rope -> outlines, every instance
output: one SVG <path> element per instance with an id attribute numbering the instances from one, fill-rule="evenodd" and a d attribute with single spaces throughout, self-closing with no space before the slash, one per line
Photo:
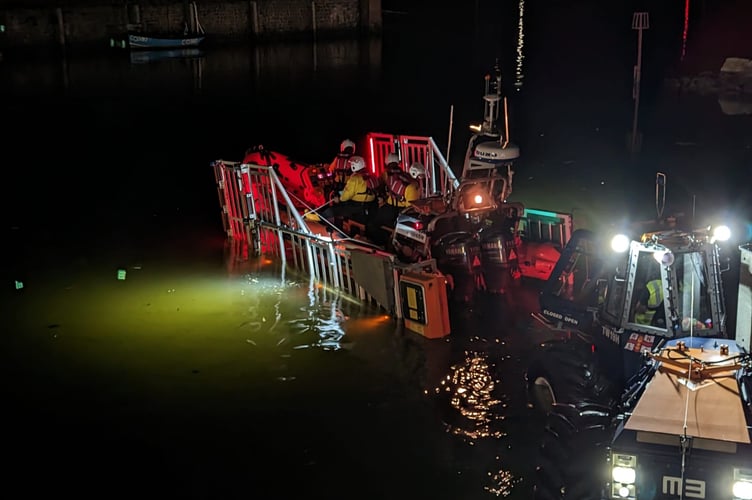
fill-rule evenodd
<path id="1" fill-rule="evenodd" d="M 690 388 L 693 358 L 690 355 L 689 360 L 687 378 L 685 405 L 682 434 L 680 438 L 681 451 L 682 455 L 681 466 L 681 485 L 684 485 L 686 466 L 686 457 L 688 449 L 688 442 L 687 429 Z M 692 266 L 690 293 L 690 325 L 689 329 L 690 337 L 690 347 L 692 344 L 693 335 L 694 329 L 694 300 L 695 274 L 695 267 Z M 681 487 L 680 496 L 680 500 L 684 499 L 684 489 Z"/>

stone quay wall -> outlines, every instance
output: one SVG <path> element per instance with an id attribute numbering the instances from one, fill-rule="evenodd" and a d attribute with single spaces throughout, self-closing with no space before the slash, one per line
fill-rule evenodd
<path id="1" fill-rule="evenodd" d="M 154 33 L 182 33 L 185 26 L 196 29 L 196 19 L 207 35 L 206 44 L 231 42 L 323 38 L 336 36 L 379 33 L 382 27 L 381 0 L 198 0 L 194 2 L 175 0 L 145 0 L 132 2 L 123 0 L 70 0 L 66 2 L 47 2 L 39 0 L 18 1 L 0 6 L 0 48 L 77 47 L 105 46 L 112 37 L 121 36 L 128 31 L 140 31 Z"/>

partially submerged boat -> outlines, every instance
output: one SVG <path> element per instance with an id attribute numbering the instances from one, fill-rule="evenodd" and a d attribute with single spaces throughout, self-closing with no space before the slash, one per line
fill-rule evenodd
<path id="1" fill-rule="evenodd" d="M 427 172 L 421 182 L 421 198 L 399 214 L 386 246 L 378 247 L 379 251 L 390 253 L 407 265 L 433 260 L 453 285 L 458 297 L 467 300 L 478 290 L 501 293 L 522 276 L 545 280 L 550 274 L 572 231 L 572 216 L 549 211 L 527 209 L 522 203 L 508 200 L 512 192 L 513 165 L 520 155 L 520 149 L 509 140 L 506 99 L 502 94 L 501 73 L 497 62 L 493 76 L 485 76 L 484 119 L 470 139 L 459 178 L 450 167 L 432 138 L 372 132 L 366 135 L 358 154 L 364 158 L 371 174 L 382 175 L 388 154 L 396 154 L 405 173 L 414 162 L 420 162 Z M 306 214 L 315 213 L 328 203 L 333 193 L 340 189 L 328 169 L 328 162 L 309 164 L 297 161 L 286 154 L 255 146 L 247 152 L 241 164 L 254 169 L 243 182 L 243 190 L 250 198 L 249 219 L 256 204 L 267 208 L 281 206 L 294 210 L 296 219 L 289 224 L 300 226 Z M 319 234 L 350 241 L 357 235 L 363 237 L 365 227 L 362 221 L 353 220 L 343 223 L 344 235 L 325 222 L 318 225 Z M 264 185 L 274 182 L 284 189 L 285 195 L 268 199 Z M 265 180 L 261 174 L 265 168 L 274 171 L 273 180 Z M 361 238 L 358 243 L 370 245 Z"/>

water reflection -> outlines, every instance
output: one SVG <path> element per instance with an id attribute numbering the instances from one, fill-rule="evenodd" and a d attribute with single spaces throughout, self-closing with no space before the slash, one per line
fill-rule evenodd
<path id="1" fill-rule="evenodd" d="M 252 89 L 288 89 L 292 87 L 299 91 L 312 83 L 314 77 L 331 76 L 336 70 L 338 78 L 344 78 L 343 72 L 362 80 L 366 84 L 380 75 L 382 54 L 381 39 L 375 38 L 366 40 L 333 40 L 312 44 L 307 42 L 270 44 L 251 47 L 222 47 L 209 50 L 203 49 L 150 50 L 125 52 L 117 51 L 87 57 L 71 55 L 52 62 L 21 59 L 9 59 L 3 62 L 5 71 L 0 76 L 0 90 L 17 95 L 29 95 L 55 93 L 61 89 L 73 95 L 100 96 L 106 95 L 161 94 L 171 95 L 190 94 L 199 89 L 221 94 L 224 89 L 233 88 L 247 92 Z"/>
<path id="2" fill-rule="evenodd" d="M 494 455 L 494 460 L 485 460 L 486 474 L 483 490 L 495 496 L 508 497 L 524 480 L 509 469 L 509 457 L 500 455 L 501 439 L 507 437 L 507 432 L 501 428 L 506 418 L 508 396 L 504 394 L 498 394 L 500 381 L 495 377 L 496 367 L 490 360 L 491 352 L 487 351 L 467 351 L 462 361 L 451 366 L 449 372 L 434 390 L 444 410 L 450 409 L 445 419 L 445 429 L 450 434 L 461 438 L 466 445 L 476 449 L 480 457 Z M 466 461 L 472 461 L 469 454 Z"/>
<path id="3" fill-rule="evenodd" d="M 683 61 L 686 55 L 687 43 L 689 27 L 690 4 L 690 0 L 685 0 L 684 17 L 684 21 L 682 34 L 681 55 L 680 59 Z"/>
<path id="4" fill-rule="evenodd" d="M 344 341 L 345 333 L 344 324 L 354 314 L 361 315 L 362 305 L 356 301 L 314 281 L 312 277 L 306 278 L 296 274 L 296 279 L 287 279 L 287 270 L 285 266 L 264 257 L 249 257 L 247 242 L 231 241 L 226 244 L 225 255 L 228 270 L 241 279 L 240 295 L 247 301 L 247 308 L 239 328 L 248 333 L 247 343 L 255 346 L 262 342 L 262 336 L 275 335 L 275 347 L 296 350 L 315 348 L 330 351 L 352 348 L 352 343 Z M 277 272 L 280 279 L 269 280 L 268 275 Z M 306 303 L 295 308 L 287 308 L 288 304 Z"/>
<path id="5" fill-rule="evenodd" d="M 463 436 L 469 439 L 470 444 L 480 438 L 499 438 L 505 435 L 497 426 L 497 422 L 503 421 L 504 416 L 497 413 L 497 406 L 503 406 L 501 401 L 493 396 L 496 382 L 490 372 L 487 354 L 470 351 L 462 362 L 451 367 L 451 371 L 435 390 L 438 393 L 444 392 L 448 399 L 451 407 L 455 409 L 461 418 L 453 422 L 447 422 L 447 431 L 453 434 Z"/>
<path id="6" fill-rule="evenodd" d="M 162 50 L 134 50 L 129 52 L 130 62 L 133 64 L 145 64 L 152 63 L 169 59 L 190 59 L 203 57 L 204 53 L 203 51 L 197 48 L 188 48 L 184 49 Z"/>
<path id="7" fill-rule="evenodd" d="M 519 0 L 518 13 L 518 30 L 516 50 L 516 55 L 515 86 L 518 90 L 522 87 L 524 75 L 523 72 L 523 64 L 524 56 L 523 52 L 524 42 L 524 14 L 525 0 Z"/>
<path id="8" fill-rule="evenodd" d="M 300 334 L 307 334 L 314 337 L 312 343 L 295 345 L 295 349 L 317 347 L 326 350 L 338 350 L 343 348 L 342 340 L 346 334 L 341 325 L 349 318 L 341 311 L 340 306 L 344 300 L 342 296 L 330 293 L 327 288 L 319 285 L 311 277 L 308 287 L 308 305 L 299 309 L 305 314 L 304 318 L 293 320 L 288 323 L 298 329 Z"/>

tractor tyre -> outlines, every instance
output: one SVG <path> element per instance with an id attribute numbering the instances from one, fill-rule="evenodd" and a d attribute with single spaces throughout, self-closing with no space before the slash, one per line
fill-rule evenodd
<path id="1" fill-rule="evenodd" d="M 614 403 L 617 393 L 616 389 L 599 368 L 596 359 L 587 347 L 573 342 L 558 342 L 549 345 L 534 358 L 525 374 L 529 402 L 534 409 L 545 414 L 550 412 L 552 405 L 560 403 L 575 403 L 586 402 L 609 406 Z"/>
<path id="2" fill-rule="evenodd" d="M 538 452 L 533 500 L 600 500 L 608 477 L 604 474 L 595 472 L 603 469 L 607 459 L 608 447 L 612 433 L 612 413 L 610 408 L 591 404 L 569 405 L 555 404 L 547 417 L 547 423 Z"/>

